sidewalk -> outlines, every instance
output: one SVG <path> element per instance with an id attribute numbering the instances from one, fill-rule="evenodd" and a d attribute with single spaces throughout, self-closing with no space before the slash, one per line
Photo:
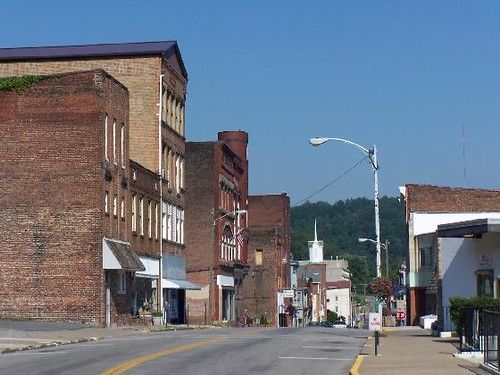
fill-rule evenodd
<path id="1" fill-rule="evenodd" d="M 28 350 L 80 342 L 95 341 L 112 337 L 119 337 L 135 335 L 146 335 L 152 332 L 171 330 L 192 329 L 197 327 L 177 326 L 132 326 L 113 328 L 98 328 L 74 323 L 54 322 L 28 321 L 18 321 L 0 320 L 0 353 L 7 353 L 20 350 Z"/>
<path id="2" fill-rule="evenodd" d="M 418 327 L 395 327 L 383 332 L 388 336 L 380 337 L 380 344 L 378 350 L 379 356 L 374 356 L 374 338 L 370 336 L 361 352 L 363 358 L 358 358 L 357 363 L 361 362 L 358 373 L 362 375 L 401 374 L 448 374 L 453 375 L 464 374 L 489 374 L 484 370 L 480 369 L 479 364 L 456 358 L 452 354 L 457 352 L 458 339 L 432 337 L 429 330 L 425 330 Z"/>

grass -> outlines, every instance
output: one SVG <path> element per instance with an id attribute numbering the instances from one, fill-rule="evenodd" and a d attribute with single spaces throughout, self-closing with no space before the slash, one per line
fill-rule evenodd
<path id="1" fill-rule="evenodd" d="M 9 91 L 21 91 L 25 90 L 35 84 L 45 79 L 50 78 L 50 76 L 32 75 L 23 75 L 25 76 L 4 77 L 0 77 L 0 90 Z"/>

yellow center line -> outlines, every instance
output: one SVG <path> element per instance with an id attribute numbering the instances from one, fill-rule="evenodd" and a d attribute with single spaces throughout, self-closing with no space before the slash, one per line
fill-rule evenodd
<path id="1" fill-rule="evenodd" d="M 176 346 L 135 358 L 122 362 L 115 366 L 104 371 L 101 375 L 119 375 L 146 362 L 152 361 L 162 357 L 185 351 L 191 350 L 196 348 L 219 343 L 227 340 L 229 337 L 221 337 L 223 338 L 218 338 L 198 341 L 193 343 Z M 255 335 L 270 328 L 265 328 L 261 329 L 252 330 L 249 332 L 241 332 L 236 336 Z"/>
<path id="2" fill-rule="evenodd" d="M 146 362 L 155 360 L 162 357 L 185 351 L 194 349 L 200 347 L 218 343 L 226 340 L 226 338 L 217 338 L 208 340 L 198 341 L 193 343 L 177 346 L 153 353 L 146 355 L 134 358 L 130 360 L 123 362 L 112 368 L 105 370 L 101 375 L 119 375 L 129 370 Z"/>

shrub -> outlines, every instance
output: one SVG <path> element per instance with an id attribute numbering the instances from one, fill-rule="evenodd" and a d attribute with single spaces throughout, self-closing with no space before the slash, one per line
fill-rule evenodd
<path id="1" fill-rule="evenodd" d="M 475 308 L 479 309 L 490 308 L 500 308 L 500 299 L 489 297 L 473 297 L 469 298 L 459 297 L 452 297 L 449 299 L 450 303 L 450 317 L 454 324 L 457 330 L 461 329 L 463 323 L 461 318 L 461 314 L 460 312 L 462 308 Z"/>
<path id="2" fill-rule="evenodd" d="M 327 310 L 327 321 L 332 322 L 334 322 L 338 320 L 338 314 L 336 312 L 329 310 Z"/>

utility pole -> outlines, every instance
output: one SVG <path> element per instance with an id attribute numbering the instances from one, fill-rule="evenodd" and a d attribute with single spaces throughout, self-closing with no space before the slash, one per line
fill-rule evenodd
<path id="1" fill-rule="evenodd" d="M 390 242 L 386 239 L 385 242 L 385 251 L 386 269 L 386 277 L 389 277 L 389 266 L 388 251 L 388 247 Z"/>

